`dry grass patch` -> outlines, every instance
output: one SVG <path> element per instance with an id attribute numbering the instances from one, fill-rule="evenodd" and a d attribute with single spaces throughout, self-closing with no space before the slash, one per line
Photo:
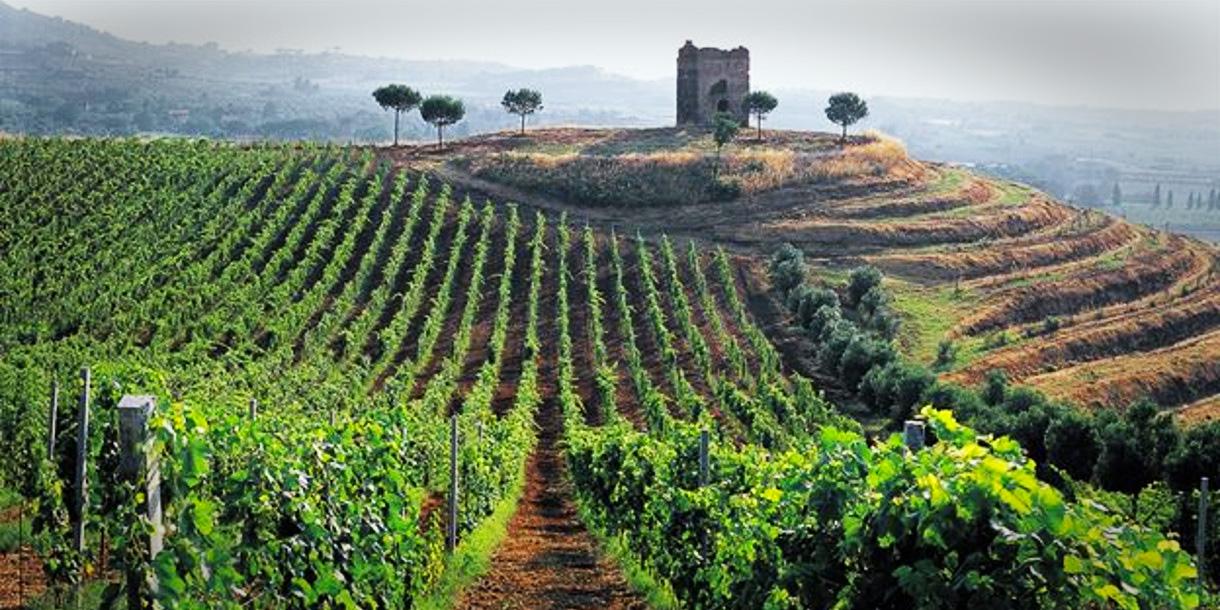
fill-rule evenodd
<path id="1" fill-rule="evenodd" d="M 535 150 L 511 151 L 459 158 L 454 162 L 477 177 L 555 196 L 573 203 L 627 207 L 666 206 L 730 200 L 743 195 L 752 195 L 795 184 L 871 180 L 881 177 L 903 179 L 921 175 L 922 167 L 908 158 L 904 145 L 891 138 L 874 136 L 859 143 L 838 149 L 812 151 L 761 144 L 728 147 L 719 159 L 702 147 L 688 142 L 674 148 L 602 155 L 595 146 L 558 153 Z M 625 145 L 621 143 L 610 150 L 621 150 Z"/>
<path id="2" fill-rule="evenodd" d="M 1125 405 L 1142 398 L 1149 398 L 1163 406 L 1182 405 L 1220 392 L 1220 330 L 1151 352 L 1139 352 L 1084 364 L 1028 378 L 1026 382 L 1044 391 L 1053 398 L 1064 399 L 1089 408 L 1105 408 L 1111 405 Z"/>

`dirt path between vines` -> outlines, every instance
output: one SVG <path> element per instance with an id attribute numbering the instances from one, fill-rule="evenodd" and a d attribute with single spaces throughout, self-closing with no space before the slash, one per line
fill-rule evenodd
<path id="1" fill-rule="evenodd" d="M 500 610 L 586 609 L 643 610 L 648 607 L 629 587 L 618 567 L 600 554 L 595 541 L 580 520 L 572 500 L 570 486 L 564 478 L 563 456 L 558 444 L 562 435 L 562 422 L 557 401 L 547 397 L 539 408 L 538 421 L 540 428 L 539 445 L 527 464 L 525 492 L 509 525 L 507 536 L 494 555 L 489 573 L 465 593 L 457 605 L 459 609 Z"/>

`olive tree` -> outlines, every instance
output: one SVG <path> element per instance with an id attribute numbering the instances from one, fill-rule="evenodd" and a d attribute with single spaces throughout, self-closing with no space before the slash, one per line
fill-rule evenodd
<path id="1" fill-rule="evenodd" d="M 420 104 L 421 94 L 410 87 L 400 84 L 390 84 L 374 90 L 372 94 L 376 102 L 384 109 L 394 111 L 394 146 L 398 145 L 400 115 L 411 110 Z"/>

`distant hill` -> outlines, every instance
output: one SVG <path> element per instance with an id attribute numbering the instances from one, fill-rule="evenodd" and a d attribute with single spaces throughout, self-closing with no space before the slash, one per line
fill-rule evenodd
<path id="1" fill-rule="evenodd" d="M 269 54 L 227 51 L 214 44 L 150 44 L 125 40 L 82 24 L 13 8 L 0 0 L 0 132 L 97 134 L 170 133 L 243 139 L 284 138 L 354 142 L 387 141 L 391 122 L 368 93 L 385 82 L 406 82 L 426 92 L 445 92 L 461 96 L 468 104 L 467 118 L 451 130 L 455 137 L 513 128 L 516 121 L 498 106 L 506 89 L 527 86 L 543 90 L 546 109 L 531 119 L 532 125 L 666 126 L 673 122 L 675 84 L 669 79 L 639 80 L 587 65 L 535 70 L 482 61 L 414 60 L 286 51 Z M 1220 112 L 1163 112 L 1051 107 L 1019 102 L 972 102 L 868 96 L 872 113 L 859 127 L 880 129 L 901 139 L 920 158 L 970 165 L 997 175 L 1027 182 L 1075 204 L 1093 207 L 1109 205 L 1114 184 L 1120 185 L 1125 207 L 1111 211 L 1153 225 L 1213 238 L 1220 233 L 1220 220 L 1175 208 L 1149 207 L 1157 183 L 1184 202 L 1191 192 L 1201 197 L 1220 186 Z M 830 89 L 775 89 L 781 103 L 766 125 L 789 129 L 829 129 L 822 110 Z M 405 138 L 430 139 L 433 132 L 414 114 L 404 122 Z"/>

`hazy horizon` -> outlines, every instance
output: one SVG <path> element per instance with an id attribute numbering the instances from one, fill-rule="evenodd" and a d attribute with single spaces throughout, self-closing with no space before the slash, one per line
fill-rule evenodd
<path id="1" fill-rule="evenodd" d="M 624 0 L 610 5 L 528 0 L 511 5 L 454 0 L 443 5 L 381 0 L 324 1 L 245 0 L 8 0 L 12 6 L 79 22 L 126 39 L 155 43 L 216 43 L 226 50 L 268 52 L 286 48 L 406 59 L 491 61 L 531 70 L 587 64 L 630 77 L 652 80 L 672 78 L 677 49 L 687 38 L 702 46 L 747 46 L 751 51 L 751 78 L 754 88 L 849 89 L 872 95 L 1174 111 L 1220 109 L 1220 3 L 1213 0 L 1046 1 L 958 0 L 797 2 L 784 0 L 756 3 L 747 11 L 728 4 L 688 3 L 653 6 L 642 0 Z"/>

